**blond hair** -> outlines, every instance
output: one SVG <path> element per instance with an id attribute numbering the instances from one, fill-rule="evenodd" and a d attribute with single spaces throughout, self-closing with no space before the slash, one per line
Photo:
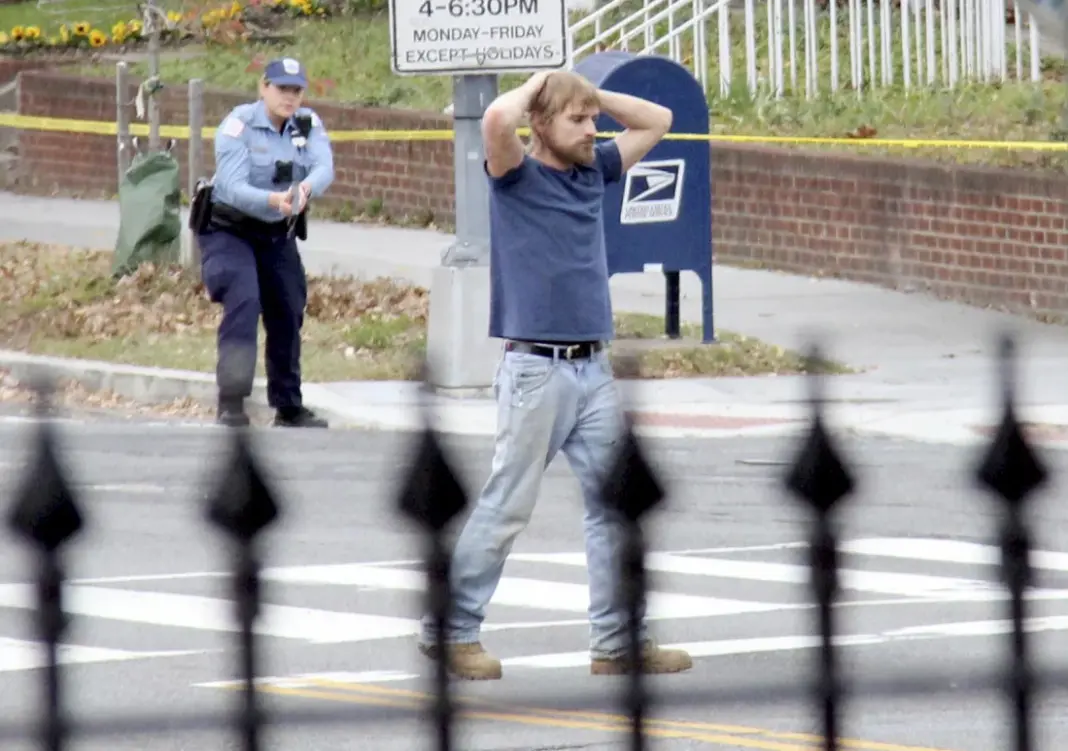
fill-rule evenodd
<path id="1" fill-rule="evenodd" d="M 552 119 L 572 105 L 583 109 L 600 106 L 597 89 L 588 79 L 571 71 L 561 70 L 550 73 L 537 93 L 532 97 L 529 108 L 530 125 L 537 123 L 543 127 L 548 126 Z"/>
<path id="2" fill-rule="evenodd" d="M 571 71 L 555 71 L 547 76 L 541 88 L 533 98 L 529 110 L 532 115 L 543 119 L 547 122 L 571 105 L 584 108 L 598 106 L 597 89 L 588 79 Z"/>

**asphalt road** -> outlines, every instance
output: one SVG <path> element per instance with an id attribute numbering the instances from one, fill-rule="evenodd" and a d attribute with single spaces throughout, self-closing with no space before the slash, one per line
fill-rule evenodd
<path id="1" fill-rule="evenodd" d="M 261 430 L 254 436 L 284 505 L 284 517 L 265 541 L 266 584 L 261 649 L 267 707 L 288 712 L 340 712 L 349 723 L 272 728 L 268 748 L 316 751 L 432 748 L 426 719 L 411 712 L 429 686 L 429 672 L 412 647 L 413 620 L 419 616 L 418 536 L 392 508 L 392 495 L 407 458 L 409 436 L 352 431 L 296 432 Z M 238 707 L 239 695 L 225 683 L 237 675 L 236 644 L 226 578 L 229 550 L 222 536 L 204 523 L 204 493 L 221 460 L 224 432 L 203 426 L 110 420 L 94 415 L 59 427 L 89 525 L 70 549 L 66 570 L 80 583 L 66 594 L 73 621 L 66 640 L 65 694 L 78 716 L 104 723 L 109 717 L 177 714 L 198 719 Z M 654 602 L 656 636 L 665 644 L 689 644 L 697 657 L 693 671 L 650 681 L 657 701 L 649 748 L 793 751 L 818 748 L 819 721 L 802 692 L 815 667 L 815 618 L 803 571 L 806 512 L 779 490 L 778 478 L 791 444 L 782 438 L 653 442 L 649 446 L 671 494 L 649 529 L 653 589 L 674 595 Z M 926 678 L 946 693 L 939 696 L 861 696 L 848 703 L 842 733 L 855 751 L 990 751 L 1009 747 L 1007 704 L 996 695 L 953 690 L 1003 663 L 1007 651 L 997 623 L 1005 611 L 985 549 L 947 545 L 946 540 L 983 543 L 993 539 L 998 507 L 976 492 L 969 474 L 974 451 L 865 438 L 847 446 L 861 485 L 840 516 L 847 552 L 839 630 L 854 641 L 840 653 L 847 680 L 864 682 Z M 590 677 L 585 661 L 585 583 L 578 488 L 563 460 L 548 470 L 540 505 L 505 570 L 506 580 L 490 608 L 485 644 L 506 660 L 503 681 L 456 685 L 476 714 L 464 716 L 457 737 L 462 749 L 625 749 L 619 718 L 622 680 Z M 30 611 L 32 562 L 25 548 L 4 532 L 0 534 L 0 725 L 30 721 L 44 693 Z M 1064 667 L 1068 615 L 1068 559 L 1044 556 L 1031 615 L 1043 619 L 1032 643 L 1043 668 Z M 239 748 L 234 732 L 163 727 L 154 733 L 94 738 L 76 748 L 150 751 Z M 1068 550 L 1068 515 L 1057 506 L 1066 459 L 1049 455 L 1054 481 L 1035 504 L 1036 542 L 1043 550 Z M 7 507 L 23 461 L 28 425 L 0 412 L 0 496 Z M 449 442 L 469 488 L 476 491 L 489 467 L 489 440 L 477 438 Z M 1041 748 L 1068 748 L 1063 695 L 1042 697 L 1038 733 Z M 28 751 L 41 746 L 4 738 L 4 751 Z"/>

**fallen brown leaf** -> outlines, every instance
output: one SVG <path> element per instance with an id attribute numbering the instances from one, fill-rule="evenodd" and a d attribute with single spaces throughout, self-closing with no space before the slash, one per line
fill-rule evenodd
<path id="1" fill-rule="evenodd" d="M 90 337 L 96 341 L 212 331 L 218 327 L 221 307 L 211 303 L 196 275 L 180 266 L 159 267 L 147 262 L 129 275 L 116 279 L 110 274 L 110 251 L 93 252 L 33 243 L 0 243 L 0 337 L 12 347 L 36 337 L 72 339 Z M 425 323 L 428 311 L 427 290 L 390 279 L 358 280 L 354 278 L 309 276 L 306 318 L 329 323 L 357 324 L 366 315 L 376 320 L 402 318 L 417 324 Z"/>
<path id="2" fill-rule="evenodd" d="M 857 139 L 867 139 L 874 138 L 877 134 L 877 129 L 867 125 L 862 125 L 847 134 L 847 137 Z"/>

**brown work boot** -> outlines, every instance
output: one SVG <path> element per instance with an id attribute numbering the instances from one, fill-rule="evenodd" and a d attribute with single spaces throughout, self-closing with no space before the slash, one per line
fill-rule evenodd
<path id="1" fill-rule="evenodd" d="M 446 650 L 448 657 L 448 670 L 456 677 L 463 680 L 496 680 L 502 678 L 502 666 L 500 661 L 485 651 L 479 642 L 465 643 L 446 644 Z M 437 660 L 437 646 L 420 643 L 419 651 L 430 659 Z"/>
<path id="2" fill-rule="evenodd" d="M 651 642 L 647 642 L 643 645 L 641 662 L 643 672 L 655 674 L 676 673 L 690 669 L 693 664 L 691 656 L 683 650 L 659 648 Z M 615 658 L 594 658 L 591 662 L 591 675 L 622 675 L 628 672 L 628 656 L 625 654 Z"/>

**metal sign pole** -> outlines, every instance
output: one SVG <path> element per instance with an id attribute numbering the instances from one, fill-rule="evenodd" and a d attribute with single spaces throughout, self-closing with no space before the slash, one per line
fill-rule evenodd
<path id="1" fill-rule="evenodd" d="M 148 10 L 147 14 L 149 37 L 148 51 L 149 55 L 149 77 L 151 81 L 158 83 L 160 63 L 160 29 L 159 10 L 152 0 L 148 0 L 147 5 Z M 160 148 L 160 114 L 156 93 L 154 89 L 149 96 L 148 103 L 149 125 L 149 148 L 153 153 Z"/>
<path id="2" fill-rule="evenodd" d="M 483 166 L 484 158 L 480 119 L 498 93 L 498 75 L 507 72 L 529 72 L 566 67 L 569 47 L 566 0 L 422 0 L 404 4 L 390 0 L 391 64 L 396 75 L 446 75 L 453 76 L 454 158 L 456 241 L 442 252 L 442 264 L 434 270 L 431 283 L 427 349 L 432 386 L 452 390 L 481 390 L 491 387 L 501 344 L 489 337 L 489 189 Z"/>
<path id="3" fill-rule="evenodd" d="M 442 261 L 445 266 L 489 265 L 489 194 L 483 166 L 484 150 L 481 133 L 481 119 L 487 107 L 498 96 L 498 78 L 494 75 L 461 75 L 453 78 L 454 157 L 456 234 L 456 243 L 444 252 Z"/>

